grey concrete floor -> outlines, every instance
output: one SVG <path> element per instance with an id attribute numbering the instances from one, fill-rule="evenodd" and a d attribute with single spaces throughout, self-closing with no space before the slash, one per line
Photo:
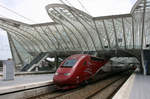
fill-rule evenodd
<path id="1" fill-rule="evenodd" d="M 0 79 L 0 89 L 2 89 L 6 87 L 10 87 L 19 85 L 26 84 L 34 83 L 46 81 L 51 81 L 53 77 L 53 74 L 42 74 L 40 75 L 30 75 L 16 76 L 14 80 L 6 81 L 5 82 L 1 76 Z"/>
<path id="2" fill-rule="evenodd" d="M 134 81 L 133 86 L 131 90 L 130 97 L 130 99 L 150 99 L 150 75 L 148 76 L 147 76 L 140 74 L 136 74 Z"/>

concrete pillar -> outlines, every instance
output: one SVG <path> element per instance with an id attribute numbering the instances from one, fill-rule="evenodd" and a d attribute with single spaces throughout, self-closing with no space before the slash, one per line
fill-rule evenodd
<path id="1" fill-rule="evenodd" d="M 143 74 L 146 75 L 150 75 L 150 50 L 142 50 L 141 53 L 141 62 L 143 70 Z"/>
<path id="2" fill-rule="evenodd" d="M 12 59 L 7 59 L 9 60 L 3 60 L 3 80 L 7 81 L 10 80 L 14 80 L 14 63 Z"/>

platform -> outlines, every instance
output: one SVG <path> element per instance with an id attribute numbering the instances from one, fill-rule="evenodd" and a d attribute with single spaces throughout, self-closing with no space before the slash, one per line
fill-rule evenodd
<path id="1" fill-rule="evenodd" d="M 113 99 L 150 99 L 150 93 L 149 95 L 150 89 L 150 85 L 149 87 L 150 83 L 150 76 L 142 75 L 144 74 L 135 73 L 131 75 L 129 79 L 128 79 L 120 89 L 114 96 Z"/>
<path id="2" fill-rule="evenodd" d="M 10 81 L 4 81 L 2 77 L 0 77 L 0 95 L 4 95 L 5 94 L 14 92 L 18 91 L 32 88 L 42 86 L 47 85 L 52 83 L 53 74 L 43 74 L 39 75 L 25 75 L 15 76 L 15 79 Z"/>

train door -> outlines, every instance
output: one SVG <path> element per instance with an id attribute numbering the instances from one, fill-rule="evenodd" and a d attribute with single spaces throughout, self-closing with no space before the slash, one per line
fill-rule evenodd
<path id="1" fill-rule="evenodd" d="M 91 67 L 90 65 L 92 72 L 92 74 L 94 74 L 96 70 L 96 62 L 93 60 L 91 60 Z"/>
<path id="2" fill-rule="evenodd" d="M 83 64 L 83 66 L 85 66 L 84 74 L 85 78 L 85 79 L 89 79 L 92 75 L 92 70 L 91 65 L 92 65 L 90 61 L 89 60 L 85 60 Z"/>

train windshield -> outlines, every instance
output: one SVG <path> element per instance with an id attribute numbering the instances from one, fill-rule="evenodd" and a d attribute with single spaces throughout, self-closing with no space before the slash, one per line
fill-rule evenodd
<path id="1" fill-rule="evenodd" d="M 63 67 L 73 67 L 75 64 L 77 60 L 75 59 L 68 60 L 70 59 L 66 60 L 62 66 Z"/>

